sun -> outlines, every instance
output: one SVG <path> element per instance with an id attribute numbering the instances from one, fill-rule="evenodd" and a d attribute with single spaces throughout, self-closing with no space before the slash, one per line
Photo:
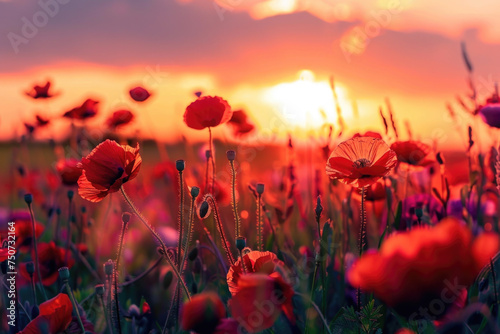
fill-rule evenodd
<path id="1" fill-rule="evenodd" d="M 267 89 L 264 95 L 265 102 L 272 106 L 277 113 L 282 117 L 288 125 L 308 129 L 321 127 L 324 123 L 336 123 L 337 117 L 333 93 L 330 84 L 327 80 L 321 81 L 317 81 L 313 72 L 309 70 L 303 70 L 299 72 L 297 81 L 281 83 Z M 352 110 L 346 96 L 346 89 L 336 84 L 335 88 L 344 117 L 352 115 Z"/>

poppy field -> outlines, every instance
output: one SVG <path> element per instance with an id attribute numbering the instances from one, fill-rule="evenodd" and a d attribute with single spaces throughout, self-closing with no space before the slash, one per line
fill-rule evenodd
<path id="1" fill-rule="evenodd" d="M 2 172 L 9 177 L 4 184 L 5 207 L 2 220 L 3 246 L 1 250 L 3 288 L 2 331 L 18 333 L 383 333 L 498 333 L 498 277 L 500 241 L 498 233 L 498 183 L 500 170 L 495 140 L 482 150 L 475 142 L 473 125 L 466 127 L 469 139 L 465 151 L 457 155 L 442 152 L 421 141 L 398 135 L 391 109 L 387 118 L 381 113 L 382 132 L 369 131 L 348 136 L 330 126 L 320 142 L 305 146 L 290 132 L 286 140 L 258 148 L 248 138 L 257 138 L 258 130 L 243 110 L 234 110 L 224 98 L 196 92 L 181 117 L 185 127 L 206 133 L 206 142 L 169 144 L 119 134 L 135 117 L 129 109 L 112 112 L 105 123 L 109 131 L 95 143 L 85 122 L 98 114 L 99 101 L 88 99 L 62 115 L 73 131 L 65 141 L 37 142 L 35 133 L 52 121 L 36 115 L 36 124 L 24 123 L 25 131 L 17 144 L 4 146 L 3 153 L 10 163 Z M 498 127 L 492 120 L 500 110 L 497 92 L 470 112 L 484 127 Z M 53 98 L 50 82 L 26 92 L 27 97 L 36 100 Z M 130 99 L 142 104 L 152 95 L 145 87 L 134 87 L 128 91 Z M 233 133 L 233 140 L 221 140 L 214 135 L 223 128 Z"/>
<path id="2" fill-rule="evenodd" d="M 499 26 L 494 13 L 500 11 L 500 3 L 387 0 L 192 0 L 142 1 L 0 0 L 0 257 L 0 334 L 242 334 L 251 333 L 274 334 L 500 334 L 500 97 L 498 85 Z"/>

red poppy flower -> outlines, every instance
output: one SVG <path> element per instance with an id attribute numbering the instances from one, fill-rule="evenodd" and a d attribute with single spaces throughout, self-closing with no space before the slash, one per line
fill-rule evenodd
<path id="1" fill-rule="evenodd" d="M 71 186 L 77 184 L 78 180 L 82 174 L 82 169 L 78 167 L 79 160 L 72 158 L 68 159 L 62 159 L 58 161 L 56 165 L 56 169 L 61 179 L 63 184 Z"/>
<path id="2" fill-rule="evenodd" d="M 232 116 L 230 120 L 229 120 L 227 124 L 231 126 L 233 131 L 233 134 L 238 137 L 248 134 L 254 130 L 255 126 L 250 122 L 249 123 L 248 117 L 244 111 L 242 110 L 238 110 L 234 111 Z"/>
<path id="3" fill-rule="evenodd" d="M 244 265 L 245 267 L 243 271 L 241 262 L 241 258 L 237 260 L 235 264 L 230 267 L 227 276 L 227 281 L 229 290 L 232 295 L 235 295 L 239 290 L 238 282 L 241 276 L 245 273 L 257 273 L 270 275 L 279 267 L 284 268 L 284 263 L 277 258 L 276 254 L 268 251 L 264 252 L 256 251 L 251 251 L 243 256 Z"/>
<path id="4" fill-rule="evenodd" d="M 55 95 L 50 94 L 49 91 L 51 84 L 50 80 L 49 82 L 48 80 L 44 86 L 41 86 L 35 85 L 30 92 L 26 92 L 26 94 L 34 99 L 44 99 L 53 97 Z"/>
<path id="5" fill-rule="evenodd" d="M 132 112 L 128 110 L 117 110 L 119 111 L 115 111 L 107 120 L 106 122 L 108 126 L 108 127 L 113 129 L 119 126 L 127 124 L 131 122 L 134 118 L 134 116 Z"/>
<path id="6" fill-rule="evenodd" d="M 388 147 L 383 140 L 372 137 L 355 137 L 338 145 L 329 157 L 326 167 L 326 173 L 332 179 L 337 179 L 342 182 L 353 186 L 359 188 L 370 185 L 389 173 L 392 168 L 396 165 L 397 161 L 395 152 Z"/>
<path id="7" fill-rule="evenodd" d="M 81 106 L 72 109 L 66 112 L 63 116 L 64 117 L 79 120 L 84 120 L 88 118 L 94 117 L 97 113 L 97 106 L 100 102 L 90 99 L 86 99 Z"/>
<path id="8" fill-rule="evenodd" d="M 445 309 L 450 306 L 461 294 L 461 290 L 472 282 L 480 270 L 498 250 L 498 235 L 487 235 L 473 241 L 471 233 L 467 227 L 455 218 L 446 218 L 433 228 L 423 227 L 417 227 L 408 232 L 404 232 L 391 237 L 385 241 L 379 251 L 370 251 L 358 260 L 348 273 L 348 280 L 354 286 L 359 286 L 363 291 L 372 292 L 389 306 L 394 308 L 403 315 L 408 315 L 423 306 L 429 308 L 429 304 L 434 300 L 439 300 L 443 302 L 442 311 L 434 315 L 437 319 L 445 314 Z M 447 293 L 444 301 L 443 291 Z M 487 247 L 479 246 L 488 243 Z"/>
<path id="9" fill-rule="evenodd" d="M 142 162 L 142 158 L 139 154 L 139 144 L 134 148 L 127 145 L 123 146 L 109 139 L 100 144 L 86 157 L 82 158 L 82 161 L 77 165 L 84 170 L 78 181 L 79 188 L 78 191 L 81 197 L 92 202 L 100 202 L 108 193 L 117 192 L 123 184 L 135 178 L 139 171 Z"/>
<path id="10" fill-rule="evenodd" d="M 483 121 L 491 127 L 500 128 L 500 103 L 489 103 L 479 109 L 479 113 Z"/>
<path id="11" fill-rule="evenodd" d="M 246 274 L 240 277 L 239 282 L 239 290 L 229 302 L 229 306 L 232 316 L 250 333 L 254 333 L 262 331 L 272 326 L 282 312 L 293 322 L 295 318 L 293 312 L 292 298 L 294 294 L 293 289 L 283 279 L 277 272 L 270 275 L 262 274 Z"/>
<path id="12" fill-rule="evenodd" d="M 184 114 L 184 121 L 188 127 L 200 130 L 209 127 L 213 127 L 225 123 L 231 119 L 233 113 L 227 101 L 217 96 L 204 96 L 199 98 L 188 106 Z"/>
<path id="13" fill-rule="evenodd" d="M 59 293 L 57 296 L 40 304 L 39 307 L 39 315 L 28 324 L 19 334 L 33 334 L 56 333 L 64 332 L 71 322 L 72 320 L 72 315 L 73 307 L 71 301 L 67 295 L 63 293 Z"/>
<path id="14" fill-rule="evenodd" d="M 399 141 L 391 144 L 391 149 L 396 152 L 398 161 L 414 166 L 422 166 L 420 167 L 428 166 L 436 161 L 429 155 L 431 150 L 429 146 L 423 143 L 416 141 Z"/>
<path id="15" fill-rule="evenodd" d="M 39 127 L 43 127 L 48 125 L 50 122 L 51 121 L 39 115 L 36 115 L 37 126 Z"/>
<path id="16" fill-rule="evenodd" d="M 181 324 L 182 329 L 185 330 L 193 331 L 200 334 L 210 334 L 214 332 L 221 319 L 225 317 L 226 311 L 224 305 L 217 294 L 213 292 L 205 292 L 192 297 L 192 299 L 184 304 L 180 312 Z"/>
<path id="17" fill-rule="evenodd" d="M 38 250 L 39 266 L 43 285 L 48 286 L 54 284 L 57 280 L 59 275 L 58 270 L 62 267 L 66 267 L 71 268 L 75 262 L 70 253 L 68 256 L 68 263 L 65 262 L 66 258 L 66 249 L 55 245 L 54 241 L 47 243 L 38 243 Z M 30 276 L 27 271 L 26 264 L 20 264 L 20 273 L 25 279 L 29 280 Z M 35 282 L 38 282 L 38 276 L 34 275 Z M 32 251 L 32 257 L 34 260 L 35 256 L 34 251 Z"/>
<path id="18" fill-rule="evenodd" d="M 148 99 L 151 95 L 148 90 L 145 89 L 145 88 L 138 86 L 139 87 L 132 88 L 129 92 L 130 95 L 132 99 L 138 102 L 142 102 Z"/>
<path id="19" fill-rule="evenodd" d="M 386 188 L 383 182 L 379 181 L 378 181 L 366 188 L 365 197 L 367 201 L 369 201 L 373 202 L 385 199 L 387 195 L 386 192 Z"/>

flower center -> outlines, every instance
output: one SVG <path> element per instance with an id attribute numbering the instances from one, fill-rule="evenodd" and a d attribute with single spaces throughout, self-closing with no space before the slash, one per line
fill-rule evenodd
<path id="1" fill-rule="evenodd" d="M 357 168 L 361 168 L 368 167 L 372 164 L 371 163 L 368 159 L 362 158 L 357 160 L 353 163 L 353 167 Z"/>

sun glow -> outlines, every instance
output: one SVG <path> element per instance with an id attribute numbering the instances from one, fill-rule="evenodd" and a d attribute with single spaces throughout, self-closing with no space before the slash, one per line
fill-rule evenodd
<path id="1" fill-rule="evenodd" d="M 303 70 L 299 72 L 299 79 L 293 82 L 281 83 L 268 89 L 264 95 L 265 101 L 271 105 L 277 112 L 289 125 L 304 128 L 317 128 L 326 123 L 336 123 L 337 117 L 335 102 L 331 87 L 327 80 L 321 81 L 316 81 L 314 73 L 308 70 Z M 346 90 L 337 84 L 335 88 L 342 111 L 343 117 L 352 118 L 352 109 L 346 97 Z"/>

